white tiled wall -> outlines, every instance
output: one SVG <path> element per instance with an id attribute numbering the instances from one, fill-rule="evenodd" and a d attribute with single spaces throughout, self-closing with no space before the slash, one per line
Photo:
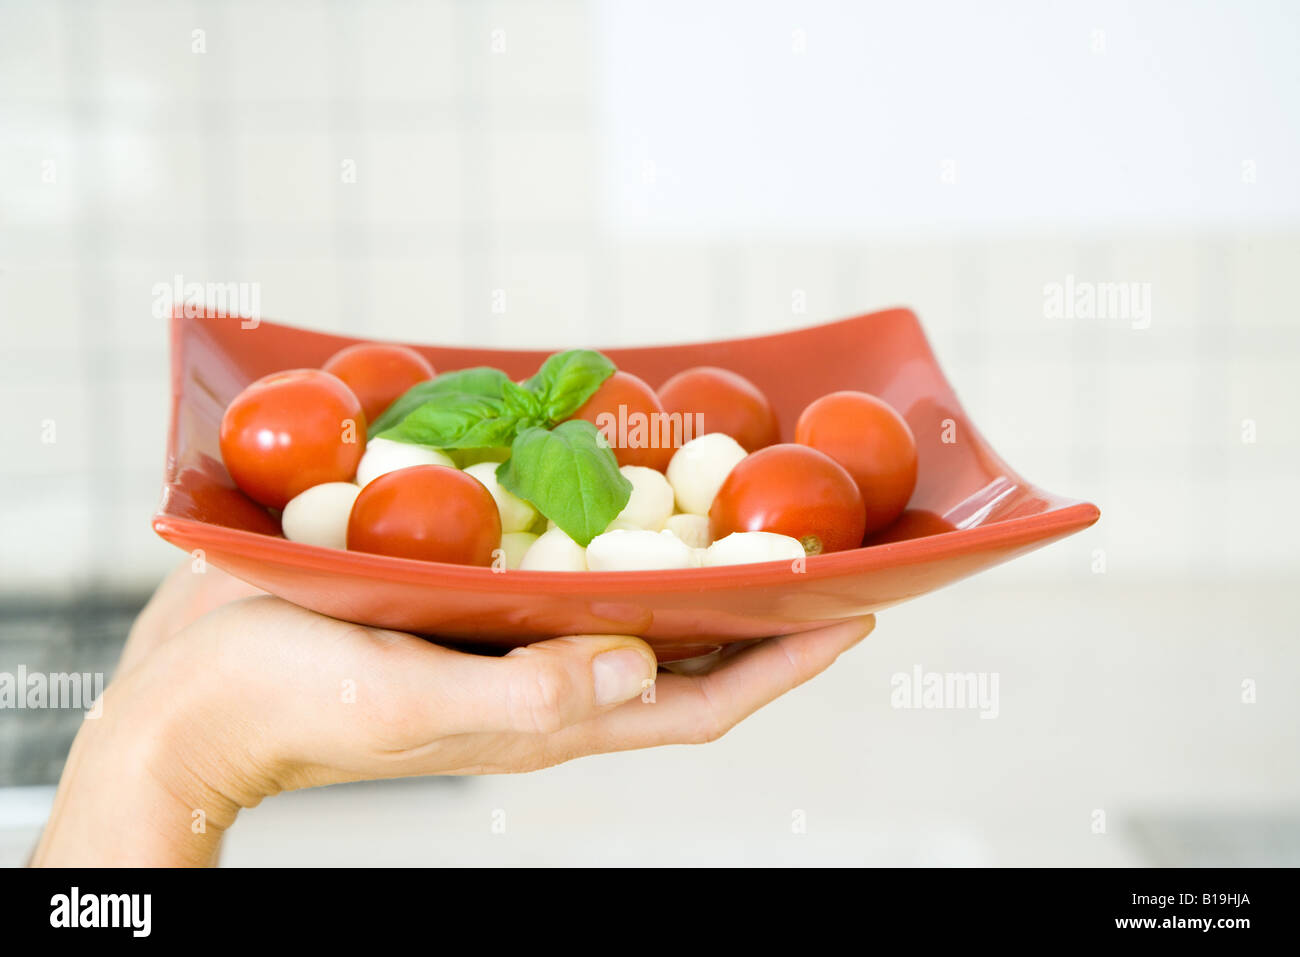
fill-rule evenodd
<path id="1" fill-rule="evenodd" d="M 1009 461 L 1043 486 L 1098 501 L 1104 518 L 1094 530 L 996 573 L 1024 580 L 1090 575 L 1094 549 L 1106 549 L 1108 574 L 1143 579 L 1293 578 L 1300 569 L 1296 512 L 1286 504 L 1300 477 L 1300 333 L 1292 279 L 1300 262 L 1300 227 L 1239 231 L 1160 228 L 1075 239 L 1067 227 L 982 239 L 793 238 L 778 231 L 726 239 L 654 239 L 617 232 L 604 207 L 608 131 L 598 112 L 595 21 L 586 2 L 284 3 L 44 3 L 0 2 L 0 404 L 0 584 L 4 592 L 149 585 L 178 557 L 148 529 L 161 471 L 167 395 L 165 329 L 150 313 L 153 284 L 172 279 L 258 282 L 264 316 L 316 328 L 413 340 L 554 346 L 646 343 L 773 331 L 900 303 L 916 308 L 972 417 Z M 1066 278 L 1152 283 L 1153 325 L 1141 331 L 1122 323 L 1044 319 L 1043 285 Z M 1242 443 L 1242 420 L 1255 420 L 1258 441 Z M 206 52 L 192 53 L 193 31 L 203 29 Z M 57 441 L 41 442 L 45 421 L 55 422 Z M 492 312 L 493 291 L 504 292 L 506 312 Z"/>

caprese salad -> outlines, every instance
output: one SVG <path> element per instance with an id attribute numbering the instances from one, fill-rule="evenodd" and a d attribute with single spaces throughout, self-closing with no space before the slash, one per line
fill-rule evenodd
<path id="1" fill-rule="evenodd" d="M 478 367 L 438 373 L 420 353 L 396 344 L 364 343 L 345 348 L 319 367 L 276 372 L 250 384 L 226 408 L 220 428 L 220 454 L 234 482 L 248 497 L 278 512 L 284 536 L 293 541 L 413 559 L 528 570 L 603 571 L 686 568 L 766 561 L 799 561 L 811 555 L 860 547 L 865 537 L 892 523 L 906 507 L 917 477 L 917 449 L 907 422 L 883 400 L 864 392 L 838 391 L 811 402 L 798 418 L 793 443 L 781 443 L 774 408 L 754 382 L 716 366 L 685 369 L 655 389 L 594 350 L 571 350 L 552 355 L 531 378 L 518 382 L 496 368 Z"/>

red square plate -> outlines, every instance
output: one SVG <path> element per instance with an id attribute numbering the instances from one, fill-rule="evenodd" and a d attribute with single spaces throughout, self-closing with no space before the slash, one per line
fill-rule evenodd
<path id="1" fill-rule="evenodd" d="M 802 574 L 781 562 L 688 570 L 621 572 L 501 571 L 328 549 L 285 540 L 274 517 L 235 488 L 220 460 L 217 432 L 225 405 L 250 381 L 279 369 L 319 366 L 337 350 L 358 340 L 264 322 L 256 324 L 228 316 L 176 317 L 172 320 L 172 411 L 164 490 L 153 528 L 166 540 L 263 589 L 322 614 L 365 624 L 431 635 L 460 643 L 508 647 L 562 634 L 613 633 L 641 635 L 665 661 L 702 654 L 730 641 L 805 630 L 900 603 L 1087 527 L 1100 517 L 1096 506 L 1040 490 L 1015 473 L 989 447 L 961 409 L 911 310 L 894 309 L 773 336 L 671 346 L 604 350 L 617 365 L 657 385 L 679 370 L 702 364 L 725 366 L 750 378 L 766 392 L 780 416 L 784 441 L 806 403 L 839 388 L 864 390 L 886 399 L 906 417 L 918 441 L 919 479 L 908 512 L 861 549 L 810 557 Z M 415 345 L 441 371 L 477 365 L 497 366 L 516 379 L 531 375 L 548 353 Z"/>

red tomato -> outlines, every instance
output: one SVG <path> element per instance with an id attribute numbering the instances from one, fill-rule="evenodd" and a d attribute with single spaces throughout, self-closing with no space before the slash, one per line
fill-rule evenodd
<path id="1" fill-rule="evenodd" d="M 570 418 L 590 421 L 605 434 L 620 466 L 628 465 L 648 467 L 664 471 L 676 448 L 677 437 L 668 425 L 663 406 L 652 389 L 639 377 L 623 371 L 615 371 L 599 388 Z"/>
<path id="2" fill-rule="evenodd" d="M 868 534 L 883 528 L 899 517 L 911 497 L 917 478 L 917 452 L 914 437 L 905 420 L 883 400 L 864 392 L 842 391 L 828 394 L 811 403 L 801 414 L 796 427 L 796 442 L 819 450 L 838 462 L 852 475 L 860 490 L 866 509 Z"/>
<path id="3" fill-rule="evenodd" d="M 364 487 L 354 503 L 347 529 L 347 549 L 421 560 L 488 566 L 501 542 L 501 525 L 496 503 L 484 485 L 466 473 L 446 466 L 425 465 L 403 468 L 379 476 Z"/>
<path id="4" fill-rule="evenodd" d="M 352 480 L 364 449 L 367 423 L 360 401 L 340 379 L 320 369 L 295 369 L 268 375 L 252 383 L 229 404 L 221 422 L 219 442 L 223 463 L 237 485 L 252 499 L 272 507 L 282 507 L 299 493 L 320 483 Z"/>
<path id="5" fill-rule="evenodd" d="M 435 370 L 427 360 L 411 349 L 398 345 L 378 343 L 362 343 L 347 347 L 332 356 L 321 368 L 339 377 L 354 391 L 361 402 L 368 421 L 373 422 L 398 398 L 414 385 L 434 377 Z"/>
<path id="6" fill-rule="evenodd" d="M 747 456 L 731 471 L 715 498 L 709 512 L 710 532 L 714 540 L 740 531 L 767 531 L 786 535 L 800 540 L 809 554 L 857 548 L 864 537 L 865 513 L 860 493 L 848 472 L 828 456 L 805 446 L 787 443 L 770 446 Z"/>
<path id="7" fill-rule="evenodd" d="M 752 452 L 779 441 L 779 427 L 775 413 L 765 395 L 749 380 L 738 374 L 722 368 L 703 366 L 689 369 L 675 375 L 660 387 L 658 394 L 666 412 L 687 415 L 702 414 L 704 428 L 695 431 L 694 435 L 722 432 L 729 435 L 748 451 Z"/>

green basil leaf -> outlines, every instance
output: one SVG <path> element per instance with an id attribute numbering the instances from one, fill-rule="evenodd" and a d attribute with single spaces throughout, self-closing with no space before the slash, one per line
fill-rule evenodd
<path id="1" fill-rule="evenodd" d="M 613 362 L 599 352 L 592 350 L 570 350 L 550 356 L 538 372 L 523 384 L 526 388 L 539 396 L 542 411 L 548 422 L 555 423 L 565 419 L 584 404 L 616 370 Z"/>
<path id="2" fill-rule="evenodd" d="M 429 381 L 418 383 L 396 400 L 368 426 L 368 437 L 372 438 L 394 427 L 428 399 L 439 394 L 452 392 L 497 398 L 502 397 L 506 384 L 515 385 L 501 370 L 489 367 L 474 367 L 442 374 Z"/>
<path id="3" fill-rule="evenodd" d="M 491 396 L 454 392 L 440 392 L 427 398 L 396 425 L 378 434 L 381 438 L 444 449 L 473 449 L 501 446 L 511 443 L 519 421 L 507 408 L 505 400 Z"/>
<path id="4" fill-rule="evenodd" d="M 519 430 L 533 426 L 544 426 L 548 424 L 542 410 L 540 398 L 531 391 L 520 386 L 508 379 L 504 386 L 502 395 L 506 408 L 516 419 Z"/>
<path id="5" fill-rule="evenodd" d="M 602 532 L 627 504 L 632 490 L 631 482 L 620 473 L 616 458 L 594 425 L 584 420 L 564 421 L 552 430 L 536 427 L 521 430 L 513 442 L 510 459 L 497 468 L 497 480 L 512 493 L 529 502 L 584 548 L 594 537 Z"/>

